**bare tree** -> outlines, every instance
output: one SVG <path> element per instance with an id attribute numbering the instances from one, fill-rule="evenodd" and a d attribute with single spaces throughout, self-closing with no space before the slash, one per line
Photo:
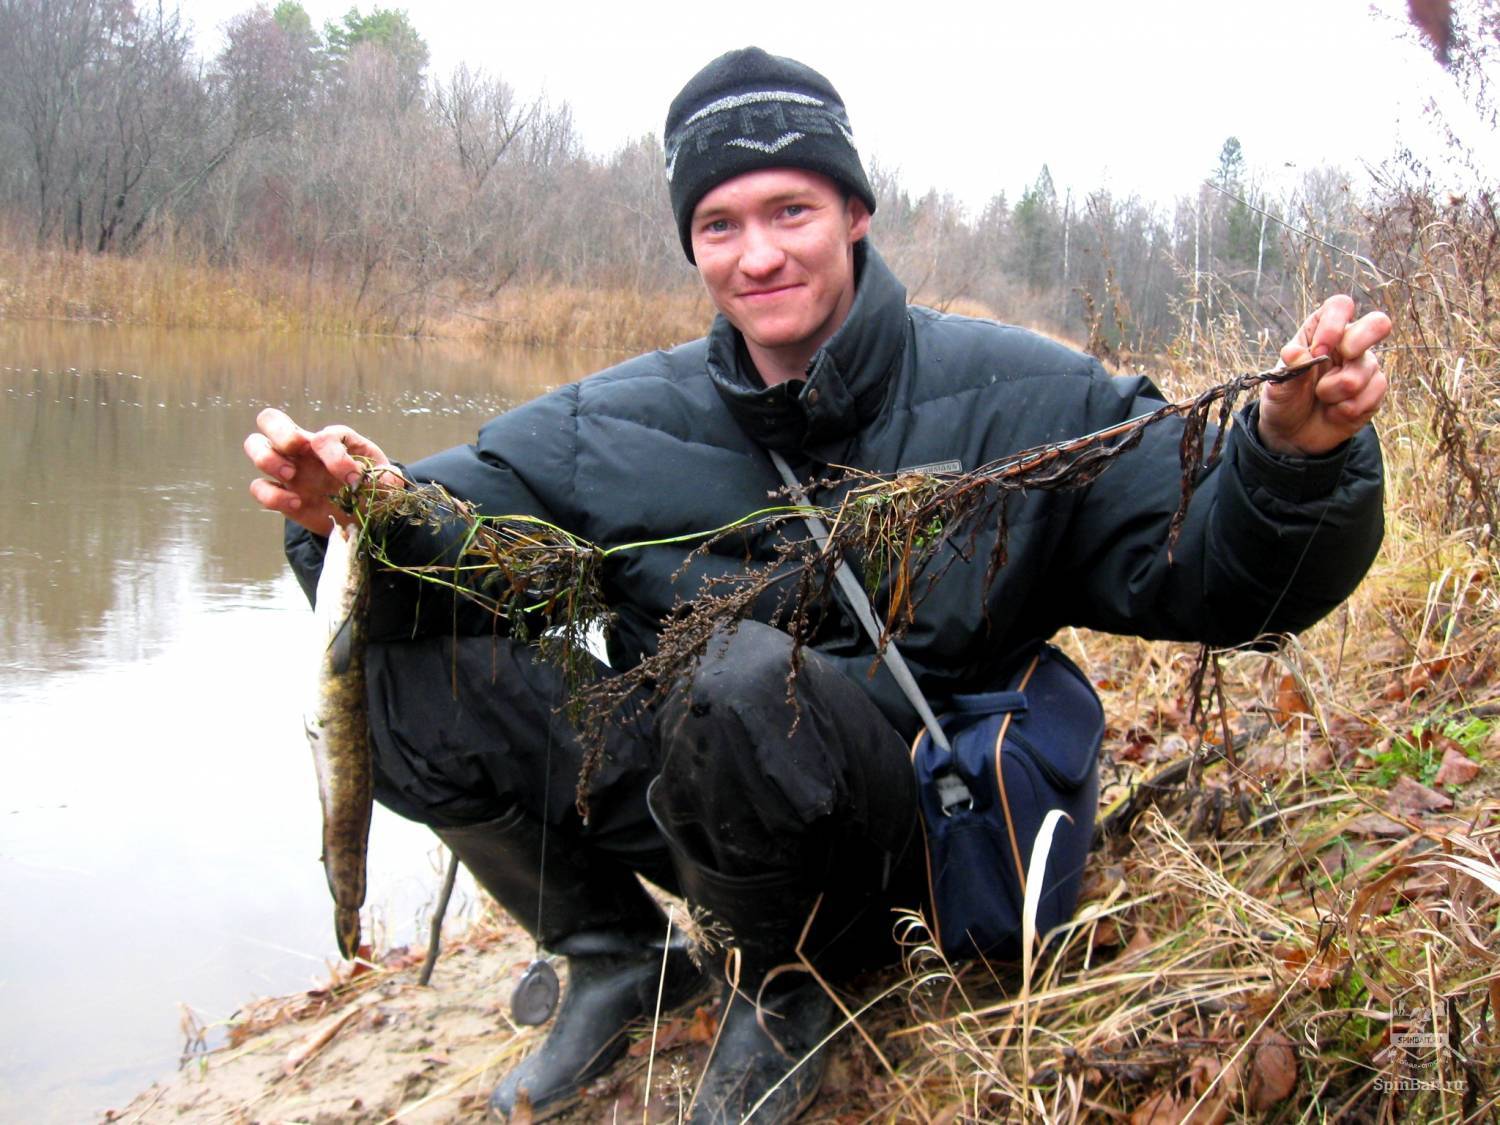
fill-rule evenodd
<path id="1" fill-rule="evenodd" d="M 76 133 L 80 116 L 94 116 L 100 108 L 89 103 L 94 86 L 88 71 L 111 11 L 97 0 L 0 0 L 0 90 L 6 117 L 22 135 L 35 201 L 35 232 L 38 243 L 44 242 L 61 221 L 63 196 L 80 173 Z"/>
<path id="2" fill-rule="evenodd" d="M 435 83 L 432 102 L 436 116 L 449 135 L 465 181 L 472 193 L 477 196 L 495 167 L 537 114 L 537 103 L 522 104 L 508 84 L 460 64 L 453 72 L 447 84 Z"/>

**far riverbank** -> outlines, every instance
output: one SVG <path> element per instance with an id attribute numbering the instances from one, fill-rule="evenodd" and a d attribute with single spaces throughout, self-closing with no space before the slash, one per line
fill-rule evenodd
<path id="1" fill-rule="evenodd" d="M 145 327 L 280 331 L 322 335 L 438 338 L 515 345 L 600 349 L 628 353 L 676 344 L 701 336 L 713 313 L 706 297 L 690 276 L 680 288 L 655 292 L 630 288 L 511 284 L 488 293 L 466 292 L 456 285 L 423 285 L 398 276 L 379 274 L 361 291 L 302 272 L 258 264 L 218 265 L 163 250 L 125 257 L 29 247 L 0 241 L 0 318 L 86 320 Z"/>

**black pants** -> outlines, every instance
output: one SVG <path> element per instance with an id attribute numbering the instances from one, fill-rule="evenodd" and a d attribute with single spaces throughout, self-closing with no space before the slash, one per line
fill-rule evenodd
<path id="1" fill-rule="evenodd" d="M 501 638 L 445 637 L 371 646 L 367 658 L 378 800 L 404 816 L 441 828 L 483 822 L 518 805 L 571 845 L 606 855 L 673 892 L 677 889 L 667 848 L 645 802 L 646 789 L 657 777 L 656 808 L 694 860 L 730 877 L 801 872 L 810 889 L 833 891 L 829 908 L 841 934 L 859 930 L 850 962 L 894 958 L 890 908 L 921 905 L 924 866 L 912 768 L 903 739 L 859 687 L 816 653 L 806 649 L 796 683 L 797 707 L 787 699 L 791 644 L 785 633 L 750 621 L 712 643 L 689 681 L 675 685 L 661 704 L 609 725 L 603 763 L 592 779 L 587 824 L 577 815 L 574 796 L 584 748 L 559 711 L 563 688 L 560 674 L 528 648 Z"/>

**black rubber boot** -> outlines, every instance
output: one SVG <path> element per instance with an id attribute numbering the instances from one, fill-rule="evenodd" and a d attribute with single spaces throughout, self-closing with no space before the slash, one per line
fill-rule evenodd
<path id="1" fill-rule="evenodd" d="M 686 943 L 676 939 L 663 957 L 667 928 L 665 915 L 631 872 L 608 860 L 549 840 L 544 852 L 540 825 L 517 809 L 493 822 L 434 830 L 488 892 L 549 951 L 565 955 L 569 975 L 562 1003 L 544 1043 L 504 1077 L 491 1096 L 490 1107 L 508 1118 L 522 1096 L 543 1116 L 565 1109 L 581 1088 L 611 1065 L 628 1047 L 627 1028 L 633 1021 L 656 1012 L 659 988 L 662 1012 L 707 992 L 708 978 L 689 960 Z"/>
<path id="2" fill-rule="evenodd" d="M 723 961 L 726 975 L 718 1036 L 694 1097 L 688 1121 L 694 1125 L 725 1125 L 750 1120 L 767 1125 L 795 1120 L 815 1099 L 825 1074 L 827 1055 L 820 1049 L 836 1021 L 837 1011 L 831 997 L 798 959 L 795 950 L 815 900 L 803 891 L 798 876 L 727 877 L 687 863 L 679 871 L 691 903 L 704 908 L 733 934 L 733 946 Z"/>
<path id="3" fill-rule="evenodd" d="M 820 1049 L 836 1022 L 837 1009 L 832 999 L 797 957 L 797 946 L 817 899 L 795 872 L 733 878 L 711 870 L 688 855 L 653 804 L 652 811 L 669 844 L 684 897 L 732 934 L 732 946 L 720 961 L 726 968 L 719 1032 L 692 1103 L 689 1121 L 695 1125 L 719 1125 L 748 1119 L 767 1125 L 795 1120 L 817 1096 L 826 1068 L 826 1053 Z"/>
<path id="4" fill-rule="evenodd" d="M 836 1007 L 821 985 L 800 973 L 796 983 L 781 983 L 779 978 L 766 981 L 758 1002 L 745 992 L 726 988 L 719 1035 L 694 1097 L 688 1121 L 693 1125 L 728 1125 L 748 1120 L 766 1125 L 795 1121 L 817 1097 L 826 1069 L 827 1054 L 819 1048 L 835 1023 Z"/>

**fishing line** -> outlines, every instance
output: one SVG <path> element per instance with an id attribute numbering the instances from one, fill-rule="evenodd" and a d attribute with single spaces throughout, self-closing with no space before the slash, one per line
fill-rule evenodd
<path id="1" fill-rule="evenodd" d="M 534 943 L 533 958 L 513 991 L 511 999 L 512 1019 L 524 1026 L 534 1026 L 546 1022 L 556 1009 L 560 993 L 560 984 L 556 971 L 543 954 L 540 936 L 543 922 L 545 893 L 545 875 L 550 814 L 550 784 L 555 715 L 549 714 L 546 724 L 547 737 L 544 755 L 543 800 L 536 914 L 533 933 Z"/>

